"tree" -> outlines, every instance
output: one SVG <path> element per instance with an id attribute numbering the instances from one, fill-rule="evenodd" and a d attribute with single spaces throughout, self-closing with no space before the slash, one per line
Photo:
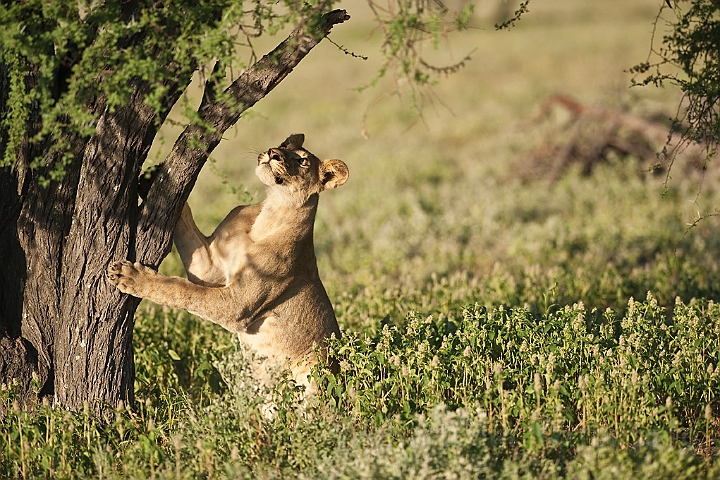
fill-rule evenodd
<path id="1" fill-rule="evenodd" d="M 40 396 L 52 396 L 55 402 L 74 410 L 86 403 L 132 401 L 134 372 L 132 346 L 133 315 L 139 300 L 121 294 L 105 280 L 108 263 L 127 258 L 156 267 L 170 250 L 173 227 L 203 165 L 228 128 L 284 79 L 334 26 L 350 20 L 345 10 L 332 10 L 333 1 L 206 0 L 202 1 L 92 0 L 0 1 L 0 18 L 4 29 L 0 41 L 0 302 L 0 382 L 16 381 L 25 397 L 32 398 L 31 377 L 35 377 Z M 422 62 L 421 44 L 468 24 L 471 8 L 454 17 L 438 1 L 400 0 L 380 6 L 368 0 L 385 35 L 383 50 L 386 61 L 378 76 L 393 70 L 421 90 L 442 70 Z M 195 111 L 186 106 L 187 125 L 159 170 L 144 202 L 138 202 L 137 181 L 155 135 L 197 71 L 205 81 L 201 104 Z M 295 28 L 274 50 L 248 65 L 237 64 L 237 47 L 250 46 L 254 37 L 275 33 L 289 24 Z"/>

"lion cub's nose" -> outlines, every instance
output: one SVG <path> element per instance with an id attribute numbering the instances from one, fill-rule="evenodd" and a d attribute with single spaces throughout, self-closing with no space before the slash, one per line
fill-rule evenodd
<path id="1" fill-rule="evenodd" d="M 277 149 L 273 148 L 271 148 L 268 152 L 269 159 L 271 160 L 275 160 L 279 162 L 283 160 L 283 156 L 281 151 Z"/>

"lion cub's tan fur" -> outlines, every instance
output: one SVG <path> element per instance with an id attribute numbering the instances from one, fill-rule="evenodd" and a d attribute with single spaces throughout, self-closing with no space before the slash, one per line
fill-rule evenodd
<path id="1" fill-rule="evenodd" d="M 238 207 L 231 211 L 210 237 L 204 236 L 196 226 L 189 205 L 185 205 L 174 233 L 174 241 L 187 272 L 188 279 L 177 277 L 166 277 L 143 265 L 126 261 L 115 263 L 108 268 L 109 280 L 123 292 L 162 304 L 186 310 L 238 334 L 243 343 L 261 355 L 276 361 L 287 362 L 297 382 L 309 387 L 308 374 L 317 360 L 313 353 L 316 348 L 324 355 L 325 339 L 332 335 L 339 337 L 340 333 L 333 309 L 318 274 L 313 242 L 313 228 L 320 192 L 342 185 L 348 178 L 348 167 L 340 160 L 321 161 L 302 147 L 304 135 L 292 135 L 278 148 L 273 148 L 259 155 L 256 174 L 266 186 L 266 199 L 258 204 Z"/>

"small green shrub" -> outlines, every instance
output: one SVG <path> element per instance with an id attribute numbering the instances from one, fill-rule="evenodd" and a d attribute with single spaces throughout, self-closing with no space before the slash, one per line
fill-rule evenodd
<path id="1" fill-rule="evenodd" d="M 491 311 L 477 304 L 464 310 L 459 318 L 410 315 L 402 326 L 385 325 L 373 338 L 352 333 L 334 344 L 334 355 L 341 360 L 341 375 L 331 378 L 328 401 L 339 399 L 340 405 L 361 420 L 378 425 L 398 415 L 406 423 L 439 403 L 455 408 L 482 409 L 493 427 L 518 438 L 532 439 L 538 423 L 556 430 L 564 429 L 585 440 L 607 428 L 628 446 L 647 431 L 665 430 L 671 436 L 683 435 L 685 440 L 696 441 L 708 431 L 714 431 L 713 420 L 704 418 L 707 405 L 713 413 L 719 409 L 720 376 L 715 368 L 720 358 L 720 310 L 713 302 L 687 305 L 678 300 L 671 318 L 649 293 L 646 302 L 629 301 L 625 317 L 619 318 L 611 311 L 587 311 L 582 304 L 554 309 L 546 315 L 535 315 L 524 309 L 497 308 Z"/>

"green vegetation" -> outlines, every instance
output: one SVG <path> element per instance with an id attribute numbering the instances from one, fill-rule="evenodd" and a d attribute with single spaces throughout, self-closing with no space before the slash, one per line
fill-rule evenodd
<path id="1" fill-rule="evenodd" d="M 514 174 L 515 163 L 541 142 L 549 126 L 530 123 L 540 104 L 550 93 L 569 93 L 585 103 L 601 102 L 645 116 L 660 112 L 671 118 L 681 93 L 675 90 L 627 89 L 631 75 L 622 71 L 646 56 L 657 1 L 558 2 L 534 5 L 512 31 L 481 30 L 452 44 L 460 58 L 477 47 L 465 69 L 438 85 L 437 94 L 453 111 L 426 109 L 424 121 L 409 129 L 412 112 L 391 99 L 381 102 L 366 114 L 367 141 L 361 138 L 362 109 L 379 91 L 338 91 L 337 84 L 354 87 L 369 66 L 344 54 L 330 70 L 321 54 L 308 60 L 217 149 L 213 169 L 205 169 L 190 200 L 201 228 L 208 231 L 244 196 L 261 196 L 252 174 L 256 151 L 277 143 L 292 132 L 305 132 L 309 149 L 321 156 L 342 158 L 351 168 L 348 184 L 322 198 L 315 236 L 321 272 L 345 336 L 332 346 L 343 367 L 339 376 L 324 376 L 325 389 L 311 404 L 301 404 L 296 389 L 279 374 L 279 387 L 270 388 L 253 381 L 250 364 L 228 332 L 187 315 L 148 304 L 137 312 L 134 338 L 137 405 L 101 419 L 42 406 L 29 413 L 14 405 L 12 389 L 0 393 L 6 412 L 0 423 L 0 477 L 37 478 L 639 478 L 720 478 L 717 443 L 720 436 L 720 260 L 719 230 L 712 216 L 688 231 L 688 224 L 720 205 L 717 173 L 711 165 L 704 178 L 675 164 L 670 180 L 644 173 L 632 158 L 615 158 L 586 177 L 573 169 L 558 182 L 519 183 Z M 367 30 L 349 25 L 335 41 L 350 48 Z M 170 256 L 162 267 L 166 273 L 179 273 L 178 260 Z M 492 23 L 489 13 L 478 10 L 474 21 Z"/>
<path id="2" fill-rule="evenodd" d="M 93 419 L 88 412 L 72 415 L 45 406 L 28 413 L 6 403 L 0 472 L 7 476 L 66 478 L 92 476 L 107 478 L 283 478 L 437 478 L 453 474 L 454 478 L 603 477 L 612 466 L 614 477 L 671 478 L 717 478 L 720 463 L 713 460 L 718 433 L 716 416 L 720 352 L 720 306 L 710 302 L 676 303 L 671 319 L 651 295 L 643 302 L 630 301 L 623 319 L 609 311 L 587 310 L 581 303 L 535 315 L 522 308 L 472 306 L 437 317 L 411 313 L 395 325 L 386 324 L 374 335 L 352 332 L 333 346 L 343 368 L 341 375 L 325 377 L 327 389 L 309 405 L 300 405 L 293 386 L 283 380 L 275 390 L 259 387 L 250 376 L 250 365 L 235 345 L 217 340 L 210 328 L 170 312 L 147 310 L 137 318 L 138 397 L 144 399 L 134 411 L 123 410 L 104 420 Z M 270 419 L 263 412 L 270 401 L 278 408 Z"/>

